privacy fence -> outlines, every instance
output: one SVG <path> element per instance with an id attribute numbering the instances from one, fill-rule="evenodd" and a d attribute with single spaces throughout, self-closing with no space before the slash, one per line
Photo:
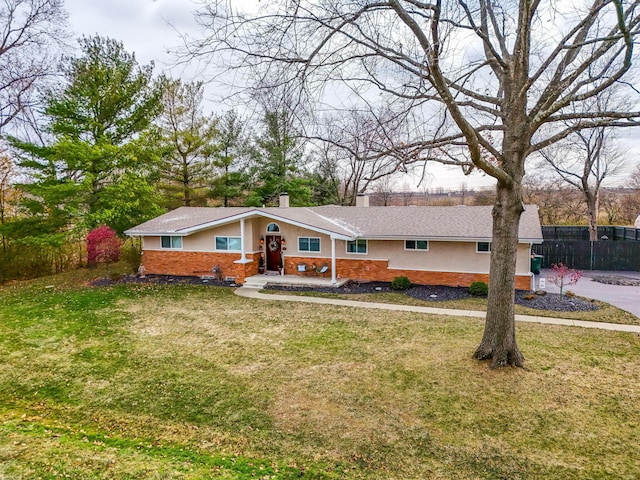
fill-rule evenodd
<path id="1" fill-rule="evenodd" d="M 554 264 L 562 263 L 570 267 L 585 270 L 640 271 L 640 229 L 608 226 L 598 228 L 598 241 L 589 241 L 588 227 L 543 226 L 544 243 L 540 245 L 534 245 L 533 252 L 543 256 L 542 267 L 549 268 Z"/>

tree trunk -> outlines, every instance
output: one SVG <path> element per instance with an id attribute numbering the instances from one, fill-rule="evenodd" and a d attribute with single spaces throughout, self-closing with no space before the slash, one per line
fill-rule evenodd
<path id="1" fill-rule="evenodd" d="M 590 241 L 598 241 L 598 231 L 597 233 L 598 225 L 598 193 L 594 194 L 584 190 L 584 194 L 587 206 L 587 213 L 589 232 Z"/>
<path id="2" fill-rule="evenodd" d="M 228 163 L 225 163 L 224 172 L 225 170 L 224 176 L 225 174 L 224 187 L 224 207 L 228 207 L 228 203 L 229 181 L 229 167 Z M 228 157 L 227 155 L 226 157 L 226 149 L 225 152 L 225 161 L 227 161 Z"/>
<path id="3" fill-rule="evenodd" d="M 491 369 L 509 365 L 519 367 L 523 366 L 524 358 L 517 346 L 515 335 L 514 301 L 515 291 L 515 274 L 520 216 L 523 211 L 522 199 L 519 185 L 505 185 L 499 182 L 496 188 L 496 199 L 493 210 L 493 236 L 492 240 L 488 304 L 484 334 L 481 342 L 472 357 L 479 360 L 491 360 Z"/>

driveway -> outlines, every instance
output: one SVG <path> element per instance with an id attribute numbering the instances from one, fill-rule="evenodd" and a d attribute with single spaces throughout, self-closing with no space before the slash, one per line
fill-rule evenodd
<path id="1" fill-rule="evenodd" d="M 606 302 L 640 317 L 640 272 L 584 271 L 581 279 L 574 285 L 564 287 L 565 291 L 570 290 L 579 296 Z M 609 277 L 613 279 L 619 279 L 623 281 L 635 281 L 636 286 L 613 285 L 595 281 L 593 277 Z M 536 286 L 538 286 L 540 278 L 546 278 L 553 273 L 551 270 L 542 269 L 540 275 L 536 275 Z M 559 288 L 555 285 L 547 280 L 545 290 L 551 293 L 559 293 Z"/>

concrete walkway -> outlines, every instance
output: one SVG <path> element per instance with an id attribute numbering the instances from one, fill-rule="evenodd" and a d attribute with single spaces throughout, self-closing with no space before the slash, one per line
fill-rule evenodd
<path id="1" fill-rule="evenodd" d="M 446 315 L 462 317 L 470 317 L 482 319 L 486 316 L 485 312 L 446 309 L 429 307 L 404 305 L 356 301 L 292 295 L 266 294 L 261 293 L 258 288 L 243 286 L 235 290 L 236 294 L 243 297 L 264 300 L 297 302 L 340 306 L 381 310 L 412 312 L 436 315 Z M 520 322 L 539 323 L 555 325 L 600 329 L 624 332 L 640 333 L 640 325 L 612 324 L 613 323 L 594 322 L 538 316 L 516 315 L 515 319 Z"/>

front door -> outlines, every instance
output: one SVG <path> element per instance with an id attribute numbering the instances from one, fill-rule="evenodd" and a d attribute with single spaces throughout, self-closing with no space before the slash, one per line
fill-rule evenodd
<path id="1" fill-rule="evenodd" d="M 280 265 L 281 257 L 281 236 L 277 235 L 267 235 L 266 240 L 266 269 L 272 271 L 278 271 Z"/>

